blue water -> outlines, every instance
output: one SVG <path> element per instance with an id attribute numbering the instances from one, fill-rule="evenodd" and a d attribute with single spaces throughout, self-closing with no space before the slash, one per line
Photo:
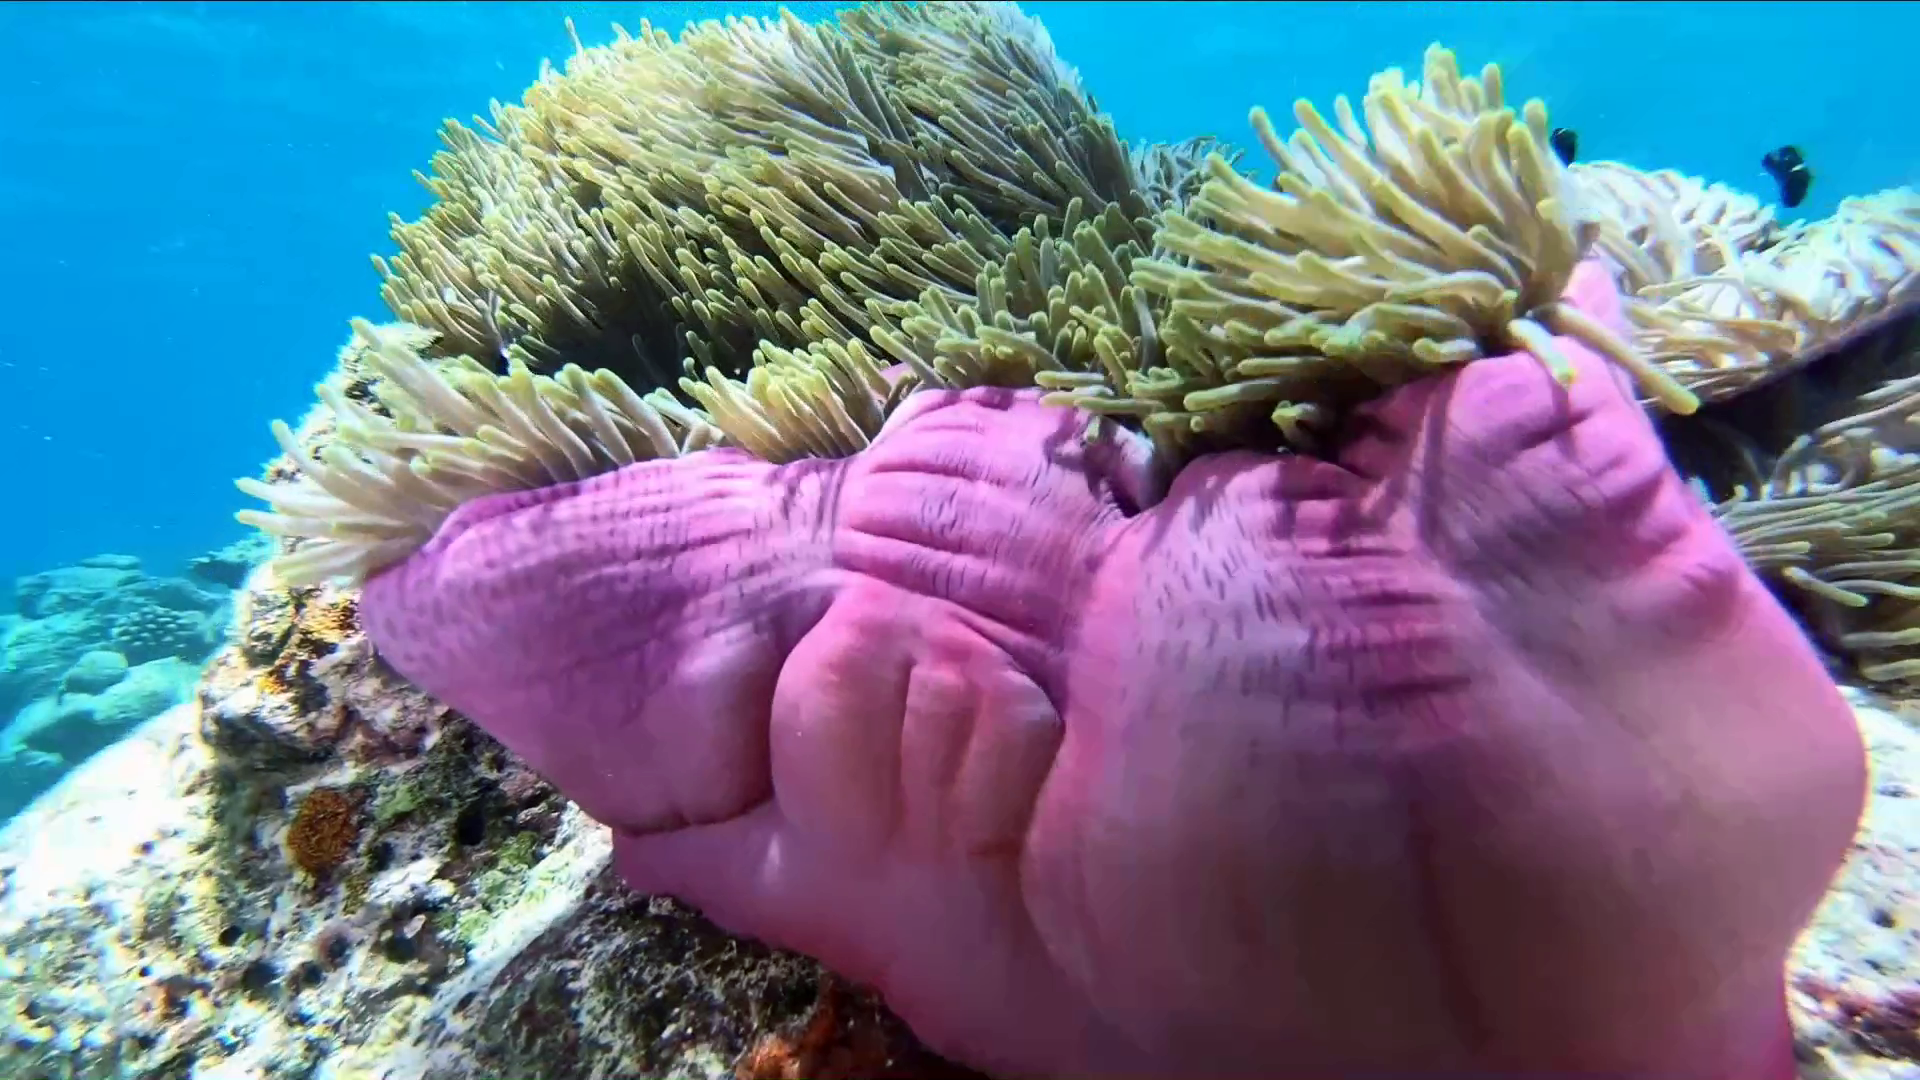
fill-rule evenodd
<path id="1" fill-rule="evenodd" d="M 567 53 L 562 16 L 573 15 L 587 41 L 605 40 L 608 23 L 651 17 L 670 26 L 724 12 L 770 13 L 770 4 L 169 3 L 0 5 L 0 309 L 0 456 L 9 488 L 0 546 L 0 591 L 15 576 L 101 552 L 136 554 L 160 571 L 238 536 L 232 476 L 253 473 L 270 453 L 269 418 L 298 418 L 345 335 L 348 316 L 382 314 L 369 252 L 387 251 L 386 212 L 416 215 L 426 200 L 410 174 L 427 165 L 441 118 L 483 112 L 489 97 L 516 98 L 543 58 Z M 1819 178 L 1802 214 L 1824 216 L 1841 195 L 1915 181 L 1920 161 L 1909 112 L 1920 91 L 1910 51 L 1920 29 L 1920 6 L 1901 4 L 1160 4 L 1030 3 L 1127 137 L 1172 140 L 1207 131 L 1247 143 L 1246 108 L 1263 102 L 1283 117 L 1292 98 L 1362 93 L 1369 73 L 1393 63 L 1416 69 L 1426 43 L 1443 39 L 1469 66 L 1499 60 L 1514 94 L 1541 97 L 1582 136 L 1582 156 L 1683 169 L 1768 194 L 1759 156 L 1784 141 L 1804 148 Z M 818 18 L 829 5 L 797 4 L 800 15 Z"/>

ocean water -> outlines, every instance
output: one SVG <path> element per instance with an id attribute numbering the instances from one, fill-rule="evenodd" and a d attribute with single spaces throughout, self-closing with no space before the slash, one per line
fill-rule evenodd
<path id="1" fill-rule="evenodd" d="M 231 477 L 252 474 L 271 453 L 268 418 L 300 416 L 345 335 L 348 316 L 383 313 L 369 254 L 388 251 L 386 214 L 416 215 L 427 201 L 411 174 L 427 165 L 441 118 L 483 112 L 489 98 L 516 99 L 544 57 L 566 56 L 565 16 L 589 43 L 606 39 L 608 25 L 775 11 L 767 3 L 0 3 L 0 231 L 8 256 L 0 266 L 0 461 L 6 462 L 8 528 L 0 532 L 0 581 L 102 552 L 133 554 L 161 570 L 239 536 Z M 1818 177 L 1803 214 L 1824 216 L 1843 193 L 1873 191 L 1920 177 L 1920 148 L 1909 113 L 1920 83 L 1908 49 L 1920 27 L 1920 5 L 1885 3 L 1040 3 L 1030 5 L 1128 139 L 1175 140 L 1206 132 L 1248 146 L 1247 109 L 1263 103 L 1283 122 L 1292 99 L 1360 95 L 1371 72 L 1395 63 L 1415 72 L 1428 42 L 1446 42 L 1469 68 L 1499 61 L 1514 95 L 1544 97 L 1557 121 L 1581 132 L 1581 157 L 1677 169 L 1769 194 L 1759 157 L 1782 142 L 1803 147 Z M 795 12 L 817 18 L 831 6 L 799 3 Z"/>

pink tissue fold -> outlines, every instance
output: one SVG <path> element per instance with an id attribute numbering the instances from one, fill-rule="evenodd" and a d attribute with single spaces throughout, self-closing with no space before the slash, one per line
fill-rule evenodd
<path id="1" fill-rule="evenodd" d="M 1235 452 L 1200 459 L 1166 482 L 1139 436 L 1007 389 L 915 393 L 862 454 L 775 467 L 723 449 L 461 507 L 425 549 L 367 584 L 360 611 L 371 637 L 394 668 L 495 735 L 616 833 L 617 865 L 635 888 L 682 897 L 726 929 L 806 953 L 873 987 L 935 1050 L 1007 1076 L 1627 1076 L 1764 1080 L 1794 1073 L 1781 979 L 1785 954 L 1847 849 L 1864 798 L 1864 755 L 1851 716 L 1810 646 L 1675 473 L 1619 371 L 1565 338 L 1578 378 L 1565 388 L 1529 355 L 1493 357 L 1394 391 L 1360 414 L 1332 460 Z M 1604 269 L 1584 265 L 1566 301 L 1619 328 L 1619 301 Z"/>

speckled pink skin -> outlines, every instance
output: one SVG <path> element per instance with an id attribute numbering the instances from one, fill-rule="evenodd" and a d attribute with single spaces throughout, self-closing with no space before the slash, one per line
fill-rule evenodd
<path id="1" fill-rule="evenodd" d="M 1808 645 L 1675 475 L 1614 372 L 1578 346 L 1579 380 L 1563 391 L 1531 357 L 1494 358 L 1394 393 L 1369 412 L 1335 462 L 1234 453 L 1200 461 L 1159 490 L 1143 446 L 1112 431 L 1087 441 L 1087 417 L 1005 391 L 916 394 L 864 454 L 777 468 L 722 451 L 463 507 L 423 552 L 367 584 L 361 613 L 375 642 L 397 669 L 501 738 L 617 834 L 617 865 L 636 888 L 683 897 L 728 929 L 808 953 L 876 988 L 930 1045 L 970 1064 L 1016 1076 L 1623 1076 L 1765 1080 L 1793 1075 L 1781 980 L 1784 954 L 1849 844 L 1864 794 L 1863 752 L 1849 714 Z M 1590 313 L 1620 319 L 1606 275 L 1584 267 L 1569 295 Z"/>

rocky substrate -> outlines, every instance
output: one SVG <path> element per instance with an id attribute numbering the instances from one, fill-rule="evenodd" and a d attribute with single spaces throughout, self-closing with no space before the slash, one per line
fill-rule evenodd
<path id="1" fill-rule="evenodd" d="M 609 837 L 475 728 L 400 682 L 373 654 L 357 630 L 350 594 L 251 588 L 239 599 L 236 642 L 214 658 L 195 701 L 168 712 L 92 758 L 0 832 L 0 1076 L 159 1080 L 472 1080 L 484 1078 L 967 1076 L 926 1052 L 867 994 L 839 983 L 808 961 L 728 937 L 674 902 L 632 894 L 609 872 Z M 1872 805 L 1846 869 L 1795 953 L 1791 991 L 1807 1077 L 1920 1077 L 1920 710 L 1849 690 L 1874 755 Z"/>
<path id="2" fill-rule="evenodd" d="M 1846 688 L 1869 748 L 1871 789 L 1867 811 L 1844 869 L 1793 953 L 1789 989 L 1807 1077 L 1837 1077 L 1849 1080 L 1920 1079 L 1920 702 L 1882 699 L 1862 690 Z"/>

